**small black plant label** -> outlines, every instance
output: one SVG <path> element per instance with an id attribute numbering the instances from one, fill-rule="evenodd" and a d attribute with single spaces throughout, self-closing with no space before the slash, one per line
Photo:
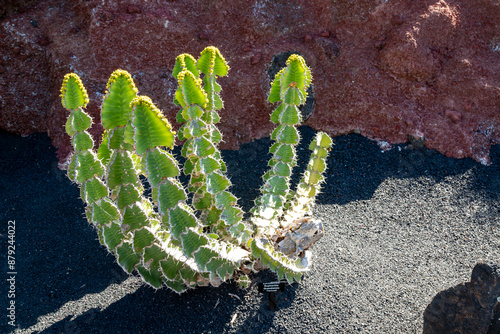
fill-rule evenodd
<path id="1" fill-rule="evenodd" d="M 276 293 L 278 290 L 283 292 L 284 291 L 287 284 L 286 278 L 282 280 L 264 283 L 259 283 L 258 286 L 258 291 L 262 293 L 267 292 L 268 294 L 269 309 L 272 311 L 276 310 L 277 304 Z"/>
<path id="2" fill-rule="evenodd" d="M 285 285 L 286 287 L 287 281 L 285 280 L 279 280 L 281 281 L 276 281 L 264 283 L 260 283 L 258 284 L 258 288 L 259 292 L 277 292 L 278 290 L 283 291 L 285 290 Z"/>

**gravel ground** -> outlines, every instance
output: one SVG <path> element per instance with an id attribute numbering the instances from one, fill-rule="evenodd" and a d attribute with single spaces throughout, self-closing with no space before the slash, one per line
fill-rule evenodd
<path id="1" fill-rule="evenodd" d="M 24 138 L 0 132 L 0 226 L 2 279 L 15 278 L 15 297 L 9 298 L 9 284 L 2 285 L 0 308 L 3 312 L 0 333 L 358 333 L 417 333 L 422 331 L 423 310 L 438 292 L 469 280 L 472 269 L 479 260 L 500 264 L 500 145 L 492 147 L 492 166 L 483 166 L 469 159 L 452 159 L 425 148 L 410 149 L 407 145 L 398 145 L 383 153 L 374 142 L 355 134 L 335 138 L 323 193 L 319 197 L 313 215 L 325 223 L 325 236 L 313 248 L 315 263 L 300 285 L 296 282 L 276 294 L 277 310 L 269 310 L 268 294 L 258 292 L 257 283 L 274 281 L 274 274 L 266 270 L 253 277 L 254 284 L 247 290 L 240 289 L 232 282 L 217 288 L 200 288 L 178 296 L 166 289 L 156 291 L 142 284 L 138 278 L 124 273 L 98 241 L 96 233 L 83 217 L 84 206 L 79 197 L 79 191 L 57 167 L 55 151 L 45 133 Z M 223 151 L 234 186 L 232 191 L 241 199 L 240 204 L 247 211 L 257 195 L 261 174 L 265 170 L 270 139 L 266 138 L 242 146 L 240 151 Z M 11 276 L 7 260 L 9 242 L 7 226 L 9 221 L 15 221 L 15 274 Z M 308 154 L 306 147 L 315 131 L 302 126 L 303 144 L 298 150 L 300 166 L 304 167 Z M 8 325 L 8 305 L 15 301 L 15 327 Z"/>

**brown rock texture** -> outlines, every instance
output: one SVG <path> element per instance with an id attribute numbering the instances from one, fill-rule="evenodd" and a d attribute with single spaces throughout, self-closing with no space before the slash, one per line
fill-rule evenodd
<path id="1" fill-rule="evenodd" d="M 24 135 L 43 131 L 48 132 L 62 162 L 70 152 L 69 138 L 64 132 L 66 113 L 60 104 L 59 89 L 65 73 L 74 72 L 80 75 L 89 92 L 91 102 L 87 108 L 98 124 L 99 108 L 107 79 L 114 69 L 121 68 L 132 73 L 141 94 L 150 96 L 174 124 L 177 108 L 172 102 L 177 83 L 171 75 L 176 55 L 187 52 L 197 57 L 205 46 L 216 45 L 231 65 L 230 75 L 220 80 L 225 107 L 221 112 L 220 129 L 225 137 L 222 148 L 236 149 L 240 144 L 269 134 L 272 127 L 268 116 L 274 107 L 266 101 L 270 85 L 269 73 L 275 56 L 285 52 L 296 51 L 305 57 L 313 72 L 314 107 L 305 124 L 334 136 L 356 132 L 379 142 L 382 148 L 407 141 L 409 136 L 424 139 L 427 146 L 455 158 L 471 157 L 484 164 L 489 164 L 489 147 L 500 142 L 500 3 L 496 0 L 423 0 L 419 1 L 385 0 L 376 1 L 346 0 L 232 0 L 124 1 L 110 0 L 46 1 L 10 1 L 0 20 L 0 129 Z M 93 135 L 99 135 L 103 128 L 96 124 L 92 129 Z"/>
<path id="2" fill-rule="evenodd" d="M 498 318 L 500 315 L 498 311 L 500 304 L 500 273 L 496 265 L 490 265 L 483 263 L 478 263 L 473 269 L 470 282 L 464 283 L 443 291 L 436 295 L 424 312 L 424 334 L 442 334 L 451 333 L 465 334 L 469 333 L 482 334 L 490 334 L 499 333 Z"/>

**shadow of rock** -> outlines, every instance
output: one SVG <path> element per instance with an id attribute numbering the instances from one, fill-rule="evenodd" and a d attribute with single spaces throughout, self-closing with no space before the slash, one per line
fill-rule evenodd
<path id="1" fill-rule="evenodd" d="M 470 282 L 460 284 L 437 294 L 424 312 L 424 334 L 443 333 L 474 333 L 478 334 L 483 333 L 487 334 L 498 333 L 500 328 L 498 319 L 499 315 L 500 295 L 500 271 L 497 265 L 489 265 L 482 263 L 478 263 L 473 270 Z"/>

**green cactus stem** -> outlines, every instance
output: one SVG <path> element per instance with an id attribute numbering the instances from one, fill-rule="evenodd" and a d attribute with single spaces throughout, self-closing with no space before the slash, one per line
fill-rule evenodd
<path id="1" fill-rule="evenodd" d="M 61 93 L 62 103 L 65 108 L 69 110 L 69 115 L 66 124 L 66 131 L 71 137 L 71 143 L 74 149 L 74 152 L 71 158 L 68 170 L 68 175 L 70 179 L 78 183 L 81 187 L 81 197 L 89 206 L 87 209 L 91 211 L 93 205 L 101 199 L 107 196 L 107 190 L 101 179 L 104 173 L 104 167 L 93 151 L 94 144 L 93 137 L 86 131 L 92 126 L 92 119 L 84 110 L 89 101 L 87 92 L 80 78 L 75 73 L 70 73 L 65 76 L 62 84 Z"/>
<path id="2" fill-rule="evenodd" d="M 310 252 L 305 252 L 302 258 L 291 259 L 278 251 L 272 246 L 269 240 L 277 231 L 280 227 L 280 222 L 284 213 L 284 209 L 290 190 L 290 180 L 293 167 L 297 164 L 295 149 L 300 140 L 300 136 L 296 127 L 302 120 L 298 107 L 304 104 L 307 96 L 306 92 L 312 81 L 311 72 L 300 55 L 292 54 L 287 61 L 287 66 L 278 73 L 273 81 L 269 98 L 269 102 L 281 102 L 271 116 L 271 121 L 278 124 L 270 137 L 275 141 L 270 150 L 272 157 L 269 163 L 270 170 L 263 175 L 264 184 L 261 188 L 261 195 L 255 202 L 255 206 L 252 210 L 253 215 L 252 221 L 257 227 L 258 231 L 255 239 L 251 240 L 249 244 L 253 256 L 260 259 L 262 263 L 277 273 L 280 279 L 286 278 L 290 283 L 294 280 L 299 281 L 303 273 L 309 269 L 310 259 Z"/>
<path id="3" fill-rule="evenodd" d="M 118 262 L 129 274 L 140 264 L 140 256 L 134 252 L 134 240 L 136 231 L 149 224 L 148 220 L 152 214 L 152 205 L 142 195 L 144 191 L 142 184 L 136 171 L 133 156 L 133 140 L 131 136 L 131 122 L 132 110 L 129 105 L 133 98 L 137 95 L 138 91 L 129 73 L 122 70 L 115 70 L 108 80 L 106 93 L 101 108 L 101 118 L 103 126 L 106 131 L 105 136 L 98 151 L 101 159 L 107 162 L 105 180 L 111 194 L 109 200 L 117 208 L 121 218 L 103 227 L 103 242 L 117 257 Z M 148 279 L 153 286 L 158 286 L 158 279 Z"/>
<path id="4" fill-rule="evenodd" d="M 118 69 L 111 76 L 107 85 L 108 90 L 103 102 L 101 116 L 106 133 L 99 151 L 107 163 L 106 181 L 112 195 L 109 200 L 117 207 L 121 219 L 103 227 L 103 243 L 116 254 L 118 263 L 129 273 L 136 270 L 145 282 L 155 288 L 159 288 L 164 284 L 173 290 L 180 293 L 191 287 L 198 285 L 208 285 L 208 280 L 200 275 L 200 271 L 195 263 L 186 259 L 180 247 L 172 242 L 167 229 L 163 228 L 160 218 L 154 210 L 152 201 L 144 196 L 144 188 L 138 176 L 143 173 L 141 155 L 145 152 L 147 145 L 162 144 L 173 145 L 174 138 L 171 132 L 163 132 L 161 137 L 149 136 L 149 142 L 143 141 L 138 145 L 134 142 L 134 130 L 144 131 L 145 124 L 137 121 L 135 130 L 132 124 L 133 112 L 131 101 L 137 97 L 138 91 L 129 73 Z M 152 124 L 153 131 L 162 125 L 157 122 Z"/>
<path id="5" fill-rule="evenodd" d="M 219 235 L 226 240 L 242 245 L 250 239 L 251 233 L 248 227 L 242 222 L 243 212 L 237 205 L 237 199 L 229 190 L 231 183 L 225 174 L 226 168 L 217 145 L 223 138 L 215 125 L 219 120 L 219 116 L 216 110 L 222 108 L 223 102 L 219 95 L 221 88 L 216 82 L 216 77 L 226 75 L 229 68 L 218 49 L 209 46 L 200 54 L 200 60 L 196 63 L 193 58 L 186 55 L 178 57 L 173 74 L 177 76 L 179 84 L 179 88 L 176 95 L 176 102 L 183 107 L 178 113 L 177 119 L 182 125 L 179 132 L 179 138 L 186 141 L 181 152 L 186 159 L 184 173 L 191 176 L 189 190 L 194 193 L 193 204 L 196 209 L 201 211 L 201 218 L 214 233 Z M 195 76 L 199 72 L 204 74 L 204 87 L 201 86 L 201 80 Z M 196 65 L 194 72 L 190 71 L 186 62 L 187 58 L 192 69 Z"/>
<path id="6" fill-rule="evenodd" d="M 108 190 L 103 181 L 104 171 L 104 167 L 99 159 L 93 150 L 94 144 L 93 138 L 86 130 L 90 128 L 92 124 L 92 119 L 83 109 L 88 102 L 88 95 L 78 75 L 71 73 L 65 76 L 61 90 L 62 104 L 70 112 L 66 124 L 66 131 L 72 138 L 71 142 L 75 152 L 72 155 L 68 169 L 68 177 L 80 185 L 81 197 L 87 205 L 86 212 L 88 219 L 98 230 L 98 233 L 102 239 L 102 226 L 120 218 L 118 211 L 114 205 L 107 200 Z"/>
<path id="7" fill-rule="evenodd" d="M 272 235 L 279 226 L 279 221 L 283 213 L 290 186 L 290 178 L 293 167 L 297 164 L 295 149 L 300 140 L 300 136 L 296 127 L 303 120 L 298 107 L 306 102 L 307 90 L 312 80 L 311 72 L 301 55 L 292 54 L 287 61 L 287 66 L 278 73 L 273 81 L 269 98 L 269 102 L 281 102 L 271 116 L 271 122 L 279 124 L 272 133 L 271 137 L 275 142 L 270 149 L 272 157 L 269 163 L 270 169 L 263 177 L 264 183 L 261 189 L 261 195 L 255 202 L 252 221 L 259 229 L 261 235 Z"/>
<path id="8" fill-rule="evenodd" d="M 312 152 L 307 168 L 298 184 L 286 211 L 281 226 L 285 228 L 293 222 L 301 218 L 307 213 L 309 213 L 317 195 L 319 194 L 324 178 L 323 174 L 326 169 L 326 160 L 331 149 L 332 141 L 330 137 L 325 132 L 318 132 L 313 140 L 310 144 L 309 148 Z"/>
<path id="9" fill-rule="evenodd" d="M 87 92 L 80 79 L 76 74 L 71 73 L 66 75 L 63 81 L 61 92 L 62 104 L 70 113 L 66 123 L 66 131 L 72 137 L 71 142 L 75 152 L 71 158 L 68 170 L 68 175 L 70 179 L 78 183 L 81 187 L 81 197 L 88 205 L 87 212 L 91 212 L 95 203 L 107 196 L 107 190 L 101 179 L 104 173 L 104 167 L 99 160 L 93 151 L 94 143 L 92 136 L 86 131 L 92 126 L 92 119 L 83 109 L 89 102 Z"/>
<path id="10" fill-rule="evenodd" d="M 298 258 L 294 260 L 275 250 L 275 249 L 266 238 L 256 238 L 249 241 L 249 247 L 254 257 L 260 260 L 263 265 L 266 266 L 277 274 L 279 280 L 286 279 L 289 283 L 293 283 L 294 280 L 300 283 L 303 274 L 309 270 L 309 264 L 310 254 L 303 258 Z"/>
<path id="11" fill-rule="evenodd" d="M 205 48 L 201 53 L 197 65 L 200 72 L 204 74 L 203 81 L 204 83 L 203 88 L 206 94 L 208 100 L 206 105 L 204 114 L 202 118 L 206 122 L 208 132 L 207 136 L 215 143 L 219 143 L 222 139 L 222 135 L 215 125 L 220 119 L 217 110 L 223 109 L 223 102 L 220 96 L 221 86 L 216 81 L 217 77 L 226 76 L 230 68 L 226 61 L 217 48 L 212 46 Z M 225 166 L 222 166 L 222 170 L 225 171 Z"/>
<path id="12" fill-rule="evenodd" d="M 66 74 L 63 80 L 60 97 L 61 97 L 63 107 L 68 110 L 72 110 L 80 108 L 85 108 L 89 102 L 88 94 L 81 80 L 77 74 L 73 73 L 68 73 L 70 74 Z"/>
<path id="13" fill-rule="evenodd" d="M 172 147 L 174 140 L 174 134 L 171 130 L 171 126 L 148 97 L 140 96 L 133 100 L 131 105 L 134 109 L 133 127 L 137 153 L 141 155 L 145 161 L 146 168 L 150 183 L 156 195 L 162 223 L 170 232 L 172 238 L 178 241 L 186 258 L 193 260 L 200 272 L 210 274 L 210 282 L 231 278 L 236 268 L 240 266 L 244 260 L 248 259 L 248 252 L 242 249 L 206 236 L 202 231 L 202 227 L 191 208 L 186 203 L 187 196 L 182 186 L 178 180 L 179 170 L 176 162 L 172 155 L 161 147 Z"/>

